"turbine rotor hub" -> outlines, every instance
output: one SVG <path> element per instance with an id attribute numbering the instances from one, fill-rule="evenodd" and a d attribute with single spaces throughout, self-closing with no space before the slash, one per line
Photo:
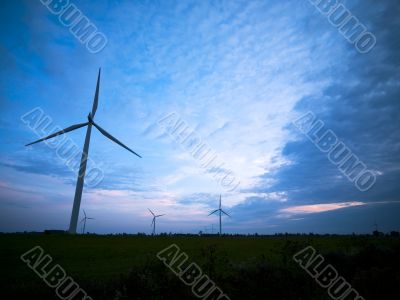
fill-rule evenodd
<path id="1" fill-rule="evenodd" d="M 89 113 L 87 118 L 88 118 L 89 123 L 92 124 L 93 124 L 93 120 L 91 114 L 92 113 Z"/>

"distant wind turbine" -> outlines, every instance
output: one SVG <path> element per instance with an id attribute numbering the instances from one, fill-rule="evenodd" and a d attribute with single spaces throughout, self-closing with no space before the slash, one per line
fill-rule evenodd
<path id="1" fill-rule="evenodd" d="M 205 228 L 205 233 L 207 233 L 211 230 L 212 235 L 214 232 L 214 224 L 209 225 L 211 226 L 207 226 L 203 227 Z"/>
<path id="2" fill-rule="evenodd" d="M 217 212 L 219 212 L 219 227 L 220 227 L 219 231 L 219 235 L 223 234 L 222 233 L 222 213 L 228 216 L 228 217 L 232 217 L 230 215 L 223 210 L 222 211 L 221 204 L 221 194 L 220 196 L 219 205 L 219 209 L 217 209 L 211 212 L 208 216 L 209 216 Z"/>
<path id="3" fill-rule="evenodd" d="M 377 233 L 378 231 L 378 226 L 376 222 L 376 219 L 374 222 L 374 228 Z"/>
<path id="4" fill-rule="evenodd" d="M 93 121 L 98 105 L 99 89 L 101 69 L 100 67 L 98 74 L 97 82 L 94 99 L 93 103 L 92 110 L 88 115 L 88 122 L 73 125 L 62 130 L 54 133 L 48 136 L 26 145 L 27 146 L 55 137 L 82 127 L 87 126 L 86 136 L 85 139 L 78 176 L 75 193 L 73 207 L 70 220 L 69 233 L 74 234 L 76 233 L 81 201 L 84 182 L 84 179 L 88 157 L 90 139 L 92 126 L 99 130 L 103 135 L 132 153 L 141 158 L 141 156 L 126 146 L 106 131 Z"/>
<path id="5" fill-rule="evenodd" d="M 153 220 L 152 221 L 151 226 L 153 226 L 153 230 L 152 235 L 155 235 L 156 225 L 156 218 L 160 217 L 165 215 L 166 214 L 156 215 L 149 209 L 148 209 L 153 216 Z"/>
<path id="6" fill-rule="evenodd" d="M 86 223 L 87 220 L 94 220 L 94 218 L 91 218 L 87 217 L 85 210 L 83 210 L 84 214 L 84 218 L 82 219 L 80 223 L 84 222 L 83 223 L 83 228 L 82 232 L 83 234 L 85 233 Z"/>

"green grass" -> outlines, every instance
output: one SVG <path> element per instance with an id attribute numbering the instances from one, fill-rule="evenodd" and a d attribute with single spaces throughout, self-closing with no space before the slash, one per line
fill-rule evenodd
<path id="1" fill-rule="evenodd" d="M 126 273 L 134 266 L 140 265 L 148 257 L 155 257 L 156 253 L 174 243 L 187 253 L 192 260 L 200 259 L 200 249 L 212 245 L 216 245 L 219 251 L 224 252 L 231 261 L 237 263 L 247 261 L 262 255 L 266 256 L 270 261 L 280 261 L 282 254 L 280 250 L 286 241 L 297 242 L 300 250 L 300 245 L 313 245 L 319 252 L 338 251 L 345 253 L 355 252 L 369 244 L 379 245 L 381 247 L 389 247 L 394 243 L 398 243 L 398 239 L 382 238 L 341 236 L 337 237 L 257 237 L 225 237 L 221 238 L 215 237 L 152 237 L 79 235 L 75 236 L 65 235 L 10 235 L 0 235 L 0 258 L 1 266 L 7 271 L 1 273 L 2 279 L 5 280 L 4 276 L 11 278 L 19 278 L 28 276 L 33 272 L 19 259 L 22 254 L 37 245 L 42 247 L 46 253 L 50 255 L 56 263 L 60 264 L 73 278 L 109 278 Z"/>
<path id="2" fill-rule="evenodd" d="M 53 259 L 54 263 L 60 264 L 77 282 L 90 280 L 107 281 L 116 279 L 121 275 L 127 275 L 132 268 L 139 267 L 149 260 L 156 260 L 156 253 L 174 243 L 189 255 L 189 260 L 201 264 L 206 260 L 202 249 L 215 245 L 218 252 L 228 259 L 231 264 L 236 265 L 250 264 L 262 256 L 270 263 L 278 265 L 287 263 L 296 252 L 309 245 L 314 246 L 319 253 L 340 253 L 346 255 L 353 255 L 369 246 L 391 249 L 400 247 L 400 239 L 385 237 L 380 238 L 352 236 L 305 236 L 271 237 L 177 237 L 162 236 L 152 237 L 136 236 L 56 235 L 2 234 L 0 237 L 0 261 L 2 268 L 0 278 L 4 289 L 23 289 L 25 285 L 49 289 L 25 263 L 21 261 L 20 256 L 35 246 L 41 246 Z"/>

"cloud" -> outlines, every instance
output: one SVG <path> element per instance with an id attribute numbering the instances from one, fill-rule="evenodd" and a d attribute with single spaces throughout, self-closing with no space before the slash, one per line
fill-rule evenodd
<path id="1" fill-rule="evenodd" d="M 400 130 L 397 115 L 400 109 L 398 98 L 400 94 L 400 82 L 395 65 L 400 60 L 400 56 L 397 50 L 399 22 L 394 12 L 397 8 L 395 1 L 382 1 L 379 8 L 383 15 L 377 14 L 371 2 L 359 2 L 355 5 L 349 3 L 352 12 L 367 23 L 378 39 L 378 43 L 371 53 L 362 56 L 349 45 L 346 50 L 336 54 L 332 52 L 332 62 L 336 62 L 335 67 L 327 69 L 324 76 L 329 80 L 320 92 L 308 95 L 296 103 L 295 110 L 302 114 L 311 109 L 325 124 L 325 128 L 333 131 L 369 169 L 373 170 L 379 175 L 375 186 L 366 193 L 359 192 L 354 185 L 328 160 L 327 155 L 323 153 L 293 126 L 286 126 L 297 138 L 287 142 L 281 153 L 293 163 L 261 176 L 261 184 L 254 190 L 263 191 L 287 191 L 289 200 L 298 204 L 343 201 L 343 197 L 357 199 L 363 202 L 385 201 L 396 200 L 400 192 L 399 187 L 395 182 L 400 178 L 400 149 L 395 136 L 399 136 Z M 276 184 L 267 189 L 266 181 L 275 179 Z"/>
<path id="2" fill-rule="evenodd" d="M 294 215 L 312 214 L 325 212 L 340 209 L 356 206 L 366 205 L 366 203 L 354 201 L 352 202 L 333 203 L 325 204 L 316 204 L 308 205 L 294 206 L 286 208 L 280 210 L 278 211 L 284 215 L 281 216 L 287 217 L 296 216 Z"/>

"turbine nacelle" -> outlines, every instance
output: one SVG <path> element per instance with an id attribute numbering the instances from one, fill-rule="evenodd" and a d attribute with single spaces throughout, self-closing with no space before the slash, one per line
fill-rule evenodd
<path id="1" fill-rule="evenodd" d="M 89 124 L 93 124 L 93 119 L 91 115 L 91 113 L 89 113 L 87 117 L 88 121 Z"/>

